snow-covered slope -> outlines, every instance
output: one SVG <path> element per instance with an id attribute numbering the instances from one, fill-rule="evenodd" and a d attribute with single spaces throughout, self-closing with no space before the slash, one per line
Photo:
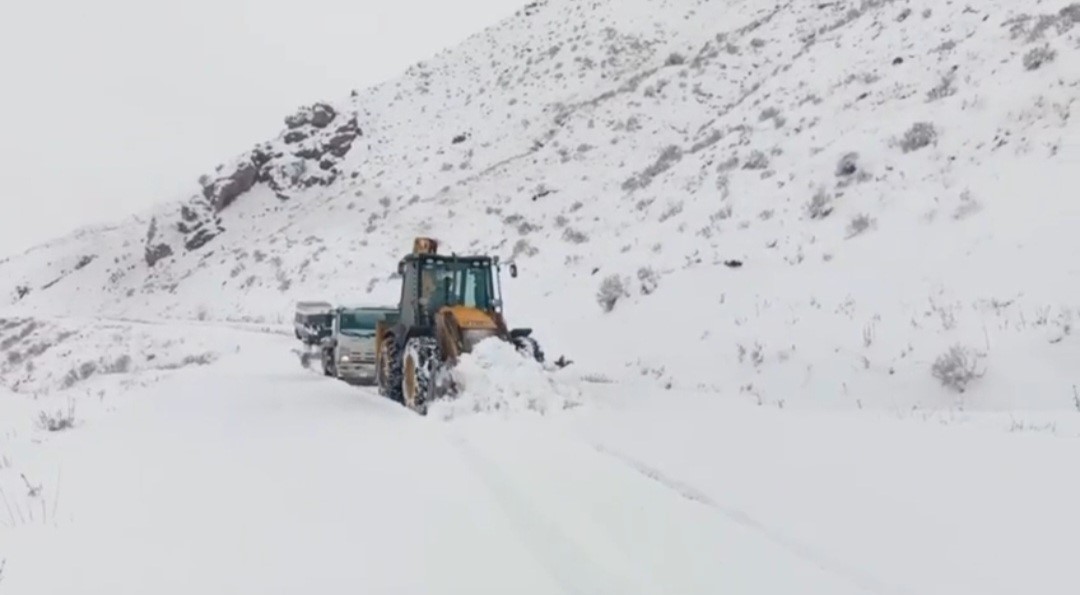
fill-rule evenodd
<path id="1" fill-rule="evenodd" d="M 397 80 L 291 116 L 281 134 L 199 180 L 189 199 L 105 229 L 85 231 L 0 263 L 0 296 L 21 312 L 273 322 L 287 319 L 292 301 L 316 297 L 349 302 L 392 302 L 396 296 L 395 265 L 415 234 L 433 235 L 454 252 L 493 252 L 520 264 L 523 275 L 506 286 L 510 322 L 534 327 L 550 354 L 563 354 L 600 376 L 722 392 L 762 403 L 859 407 L 1073 408 L 1080 343 L 1071 333 L 1080 279 L 1073 259 L 1080 213 L 1072 188 L 1080 177 L 1080 124 L 1071 116 L 1080 98 L 1080 5 L 1032 0 L 989 0 L 977 4 L 876 0 L 810 3 L 745 0 L 553 0 L 530 3 L 514 17 L 411 69 Z M 953 371 L 969 368 L 970 383 L 939 366 L 951 389 L 931 374 L 936 361 L 955 346 Z"/>

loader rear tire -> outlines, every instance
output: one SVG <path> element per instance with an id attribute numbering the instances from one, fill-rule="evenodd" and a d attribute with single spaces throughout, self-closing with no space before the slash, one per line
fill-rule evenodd
<path id="1" fill-rule="evenodd" d="M 405 406 L 422 415 L 426 415 L 427 405 L 432 398 L 432 391 L 434 387 L 434 371 L 438 356 L 438 346 L 436 340 L 430 337 L 416 337 L 409 340 L 406 344 L 402 358 L 400 389 Z"/>

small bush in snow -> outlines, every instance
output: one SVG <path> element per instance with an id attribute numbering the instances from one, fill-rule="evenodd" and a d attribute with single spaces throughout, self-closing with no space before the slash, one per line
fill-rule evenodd
<path id="1" fill-rule="evenodd" d="M 649 295 L 655 291 L 658 286 L 658 277 L 655 271 L 649 267 L 643 267 L 638 270 L 637 274 L 641 287 L 641 292 L 645 295 Z"/>
<path id="2" fill-rule="evenodd" d="M 568 242 L 576 244 L 582 244 L 588 242 L 589 239 L 587 235 L 582 232 L 573 229 L 568 227 L 564 230 L 563 239 Z"/>
<path id="3" fill-rule="evenodd" d="M 907 131 L 906 131 L 900 142 L 900 146 L 904 153 L 916 151 L 926 147 L 936 142 L 938 133 L 933 124 L 926 122 L 917 122 Z"/>
<path id="4" fill-rule="evenodd" d="M 952 72 L 942 78 L 938 85 L 931 89 L 927 95 L 927 101 L 931 102 L 946 98 L 956 94 L 957 90 L 954 86 L 955 76 Z"/>
<path id="5" fill-rule="evenodd" d="M 629 296 L 626 279 L 616 274 L 604 278 L 597 294 L 597 300 L 604 312 L 611 312 L 619 300 Z"/>
<path id="6" fill-rule="evenodd" d="M 754 150 L 749 156 L 743 165 L 743 169 L 752 170 L 763 170 L 769 167 L 769 161 L 767 156 L 761 151 Z"/>
<path id="7" fill-rule="evenodd" d="M 829 216 L 833 211 L 832 196 L 827 193 L 824 189 L 819 189 L 812 198 L 810 202 L 807 206 L 807 211 L 811 219 L 823 219 Z"/>
<path id="8" fill-rule="evenodd" d="M 964 191 L 961 196 L 959 205 L 953 214 L 953 218 L 958 221 L 966 218 L 978 212 L 982 209 L 981 203 L 974 199 L 969 191 Z"/>
<path id="9" fill-rule="evenodd" d="M 686 62 L 686 58 L 681 53 L 675 52 L 669 55 L 665 63 L 668 66 L 678 66 L 683 64 Z"/>
<path id="10" fill-rule="evenodd" d="M 132 365 L 132 358 L 126 354 L 119 357 L 111 363 L 104 366 L 103 373 L 108 374 L 125 374 L 131 371 Z"/>
<path id="11" fill-rule="evenodd" d="M 70 402 L 66 412 L 59 410 L 51 413 L 44 411 L 40 412 L 37 422 L 39 428 L 51 432 L 58 432 L 73 428 L 75 425 L 75 411 L 74 402 Z"/>
<path id="12" fill-rule="evenodd" d="M 1056 57 L 1056 52 L 1048 46 L 1042 46 L 1030 50 L 1023 58 L 1023 63 L 1025 70 L 1032 71 L 1039 69 L 1045 64 L 1052 62 Z"/>
<path id="13" fill-rule="evenodd" d="M 530 257 L 537 255 L 540 251 L 525 239 L 519 239 L 515 245 L 512 252 L 511 261 L 516 260 L 516 258 L 523 255 Z"/>
<path id="14" fill-rule="evenodd" d="M 678 202 L 670 205 L 664 212 L 660 215 L 659 222 L 664 222 L 674 217 L 682 212 L 684 207 L 682 202 Z"/>
<path id="15" fill-rule="evenodd" d="M 940 356 L 933 363 L 931 371 L 933 376 L 946 388 L 963 394 L 971 382 L 981 377 L 984 373 L 979 370 L 979 356 L 969 349 L 960 345 L 956 345 Z"/>
<path id="16" fill-rule="evenodd" d="M 852 219 L 848 226 L 847 233 L 848 233 L 847 237 L 852 238 L 860 235 L 871 228 L 874 224 L 874 220 L 866 214 L 860 214 Z"/>

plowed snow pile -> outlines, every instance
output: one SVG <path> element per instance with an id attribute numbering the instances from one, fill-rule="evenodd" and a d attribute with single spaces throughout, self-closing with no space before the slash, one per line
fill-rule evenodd
<path id="1" fill-rule="evenodd" d="M 511 344 L 498 340 L 486 340 L 477 345 L 472 353 L 463 355 L 453 372 L 455 380 L 463 392 L 455 399 L 436 402 L 429 409 L 429 415 L 439 419 L 449 420 L 459 416 L 480 413 L 518 414 L 532 411 L 542 415 L 575 407 L 581 402 L 581 390 L 555 372 L 549 370 L 537 362 L 522 356 Z"/>

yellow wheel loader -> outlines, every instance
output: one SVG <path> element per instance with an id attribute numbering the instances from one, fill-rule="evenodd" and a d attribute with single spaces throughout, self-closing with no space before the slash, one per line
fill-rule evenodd
<path id="1" fill-rule="evenodd" d="M 376 363 L 377 381 L 380 393 L 422 414 L 426 413 L 427 404 L 436 399 L 454 396 L 458 389 L 449 373 L 461 354 L 470 352 L 479 341 L 494 338 L 511 343 L 525 356 L 543 363 L 544 355 L 536 341 L 531 336 L 531 329 L 508 329 L 504 319 L 501 295 L 500 264 L 497 257 L 445 255 L 438 254 L 438 242 L 430 238 L 416 238 L 412 252 L 400 261 L 398 271 L 402 280 L 401 298 L 396 314 L 376 324 Z M 510 264 L 511 277 L 517 276 L 516 265 Z"/>

